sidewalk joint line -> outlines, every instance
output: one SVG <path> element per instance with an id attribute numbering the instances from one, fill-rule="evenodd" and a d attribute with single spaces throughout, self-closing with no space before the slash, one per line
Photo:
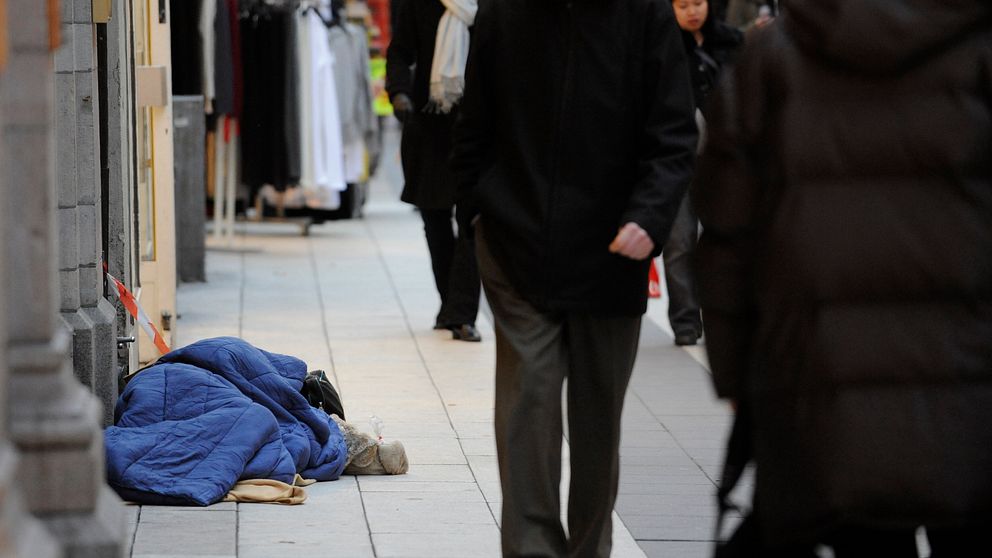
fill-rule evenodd
<path id="1" fill-rule="evenodd" d="M 239 296 L 238 329 L 238 338 L 243 340 L 243 328 L 245 308 L 246 277 L 247 273 L 246 255 L 243 251 L 240 255 L 240 262 L 241 266 L 240 275 Z"/>
<path id="2" fill-rule="evenodd" d="M 334 379 L 334 383 L 339 392 L 339 396 L 344 400 L 345 393 L 342 385 L 337 375 L 336 367 L 334 359 L 334 352 L 331 346 L 329 331 L 327 325 L 327 310 L 321 286 L 320 271 L 316 259 L 314 247 L 314 241 L 312 236 L 307 236 L 306 240 L 308 248 L 308 253 L 314 278 L 318 304 L 320 311 L 321 323 L 325 344 L 327 351 L 331 373 Z"/>
<path id="3" fill-rule="evenodd" d="M 366 504 L 364 500 L 364 494 L 361 487 L 361 482 L 358 475 L 354 475 L 355 481 L 363 511 L 363 516 L 365 520 L 368 532 L 369 539 L 373 554 L 373 558 L 378 556 L 370 522 L 369 522 Z"/>
<path id="4" fill-rule="evenodd" d="M 635 397 L 644 407 L 647 411 L 658 423 L 671 438 L 683 453 L 716 488 L 719 484 L 697 461 L 687 450 L 683 444 L 655 413 L 639 394 L 635 391 L 630 391 Z"/>
<path id="5" fill-rule="evenodd" d="M 239 556 L 240 552 L 240 544 L 239 546 L 240 538 L 240 504 L 235 502 L 235 557 Z"/>
<path id="6" fill-rule="evenodd" d="M 414 343 L 418 356 L 430 382 L 440 402 L 445 415 L 451 428 L 455 435 L 455 439 L 457 443 L 477 489 L 486 503 L 495 524 L 500 531 L 502 525 L 496 518 L 476 475 L 475 471 L 465 451 L 460 434 L 454 424 L 445 399 L 438 386 L 429 365 L 424 357 L 419 340 L 411 324 L 409 315 L 398 290 L 388 263 L 383 254 L 381 245 L 369 219 L 363 219 L 363 223 L 376 249 L 376 254 L 385 273 L 394 297 L 398 304 L 408 331 Z"/>
<path id="7" fill-rule="evenodd" d="M 130 558 L 134 556 L 134 549 L 137 538 L 138 531 L 141 526 L 141 519 L 142 511 L 144 506 L 138 506 L 138 510 L 137 517 L 135 523 L 135 527 L 134 531 L 131 536 L 131 542 L 129 551 L 128 556 Z"/>
<path id="8" fill-rule="evenodd" d="M 719 541 L 711 539 L 693 539 L 657 538 L 639 538 L 635 541 L 642 542 L 676 542 L 699 543 L 714 543 Z"/>

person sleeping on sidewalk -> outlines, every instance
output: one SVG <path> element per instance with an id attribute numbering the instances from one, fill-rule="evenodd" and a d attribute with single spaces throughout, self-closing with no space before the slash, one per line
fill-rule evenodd
<path id="1" fill-rule="evenodd" d="M 270 480 L 296 486 L 312 481 L 334 481 L 343 474 L 403 474 L 409 469 L 404 447 L 398 440 L 385 443 L 344 421 L 341 407 L 338 416 L 312 404 L 303 393 L 308 365 L 296 357 L 268 352 L 230 336 L 202 340 L 169 353 L 130 378 L 116 405 L 114 425 L 104 431 L 108 483 L 123 499 L 141 504 L 206 506 L 223 500 L 241 480 Z"/>

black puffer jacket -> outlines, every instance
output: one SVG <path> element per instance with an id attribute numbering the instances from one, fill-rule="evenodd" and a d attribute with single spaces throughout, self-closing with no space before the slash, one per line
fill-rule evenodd
<path id="1" fill-rule="evenodd" d="M 992 4 L 984 0 L 906 0 L 899 2 L 852 0 L 796 0 L 774 26 L 750 39 L 731 79 L 710 101 L 710 136 L 693 196 L 704 230 L 699 250 L 701 287 L 710 359 L 718 394 L 748 401 L 753 412 L 757 469 L 756 506 L 769 541 L 808 540 L 841 523 L 872 527 L 952 526 L 992 520 L 992 40 Z"/>
<path id="2" fill-rule="evenodd" d="M 691 175 L 696 135 L 685 53 L 669 0 L 629 0 L 622 2 L 594 0 L 482 0 L 476 21 L 453 162 L 462 192 L 476 197 L 492 252 L 522 296 L 541 309 L 636 315 L 646 308 L 648 261 L 633 261 L 609 252 L 608 247 L 622 225 L 632 220 L 646 230 L 660 251 Z"/>

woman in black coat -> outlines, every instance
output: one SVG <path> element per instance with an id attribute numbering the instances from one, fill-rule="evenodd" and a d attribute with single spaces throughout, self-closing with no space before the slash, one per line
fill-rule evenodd
<path id="1" fill-rule="evenodd" d="M 439 0 L 405 0 L 400 6 L 387 55 L 387 88 L 397 117 L 404 123 L 400 154 L 406 182 L 400 199 L 416 206 L 422 216 L 436 284 L 442 304 L 435 321 L 435 329 L 451 329 L 456 340 L 477 341 L 482 339 L 475 327 L 481 288 L 476 261 L 470 216 L 458 211 L 457 235 L 453 227 L 453 209 L 455 205 L 455 185 L 448 167 L 452 130 L 458 107 L 447 114 L 429 108 L 430 76 L 438 25 L 446 8 Z"/>
<path id="2" fill-rule="evenodd" d="M 704 101 L 716 85 L 723 67 L 730 62 L 742 42 L 742 33 L 721 22 L 709 12 L 708 0 L 673 0 L 672 5 L 681 31 L 683 42 L 688 58 L 695 105 L 702 115 L 705 111 Z M 694 345 L 704 332 L 691 260 L 698 238 L 698 221 L 693 211 L 687 194 L 681 205 L 671 232 L 663 250 L 665 278 L 669 296 L 668 313 L 676 344 L 681 346 Z"/>
<path id="3" fill-rule="evenodd" d="M 935 557 L 977 555 L 963 549 L 987 547 L 986 528 L 992 525 L 992 157 L 992 4 L 984 0 L 882 2 L 859 0 L 800 0 L 790 3 L 776 23 L 750 37 L 744 54 L 709 105 L 709 137 L 692 195 L 704 230 L 698 250 L 700 285 L 710 361 L 717 393 L 750 410 L 756 476 L 754 512 L 766 546 L 810 548 L 818 541 L 833 545 L 836 556 L 916 556 L 915 531 L 924 525 Z"/>
<path id="4" fill-rule="evenodd" d="M 731 63 L 743 42 L 743 34 L 738 30 L 720 21 L 709 13 L 708 0 L 673 0 L 672 5 L 682 33 L 683 42 L 689 59 L 690 72 L 696 107 L 705 113 L 705 102 L 709 94 L 717 84 L 723 68 Z"/>

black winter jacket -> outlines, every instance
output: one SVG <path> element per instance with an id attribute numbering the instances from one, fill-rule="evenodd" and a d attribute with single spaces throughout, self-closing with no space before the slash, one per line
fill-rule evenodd
<path id="1" fill-rule="evenodd" d="M 395 16 L 396 21 L 387 53 L 387 76 L 386 89 L 391 98 L 400 93 L 408 95 L 413 102 L 415 112 L 421 112 L 429 101 L 429 90 L 430 72 L 439 20 L 445 12 L 445 7 L 440 0 L 404 0 Z"/>
<path id="2" fill-rule="evenodd" d="M 476 20 L 461 115 L 456 127 L 453 165 L 463 194 L 475 197 L 493 254 L 521 295 L 541 310 L 571 310 L 620 315 L 638 315 L 646 309 L 647 261 L 635 261 L 610 253 L 607 249 L 623 223 L 634 221 L 647 231 L 660 251 L 691 175 L 696 134 L 685 54 L 669 0 L 632 0 L 621 2 L 590 0 L 483 0 Z"/>
<path id="3" fill-rule="evenodd" d="M 386 88 L 391 99 L 401 93 L 409 96 L 413 104 L 413 112 L 404 124 L 401 145 L 401 158 L 405 181 L 401 199 L 422 209 L 450 209 L 455 203 L 456 186 L 447 163 L 451 153 L 451 138 L 454 114 L 438 114 L 425 111 L 429 98 L 429 84 L 438 24 L 446 9 L 440 0 L 405 0 L 400 5 L 387 54 Z"/>
<path id="4" fill-rule="evenodd" d="M 807 542 L 840 525 L 880 528 L 959 526 L 992 520 L 992 40 L 992 4 L 984 0 L 908 0 L 900 2 L 853 0 L 797 0 L 771 28 L 750 38 L 730 80 L 710 99 L 709 137 L 692 195 L 704 230 L 698 251 L 700 284 L 710 361 L 718 394 L 751 403 L 757 467 L 755 505 L 770 542 Z"/>
<path id="5" fill-rule="evenodd" d="M 705 114 L 704 102 L 712 90 L 717 86 L 723 67 L 731 63 L 743 41 L 743 33 L 714 19 L 708 18 L 702 30 L 704 39 L 702 45 L 698 45 L 692 33 L 682 31 L 682 38 L 688 55 L 690 75 L 692 80 L 694 100 L 697 108 L 701 108 Z"/>

